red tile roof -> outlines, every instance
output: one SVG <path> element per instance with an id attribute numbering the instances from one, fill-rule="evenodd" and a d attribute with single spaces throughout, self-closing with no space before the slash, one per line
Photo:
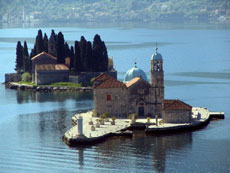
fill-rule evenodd
<path id="1" fill-rule="evenodd" d="M 43 64 L 41 65 L 35 65 L 35 70 L 38 71 L 62 71 L 69 70 L 69 69 L 66 65 L 62 64 Z"/>
<path id="2" fill-rule="evenodd" d="M 38 54 L 31 59 L 33 62 L 33 60 L 38 58 L 43 55 L 47 56 L 55 60 L 57 60 L 57 58 L 51 55 L 46 52 L 42 51 L 44 52 L 42 52 L 39 54 Z"/>
<path id="3" fill-rule="evenodd" d="M 104 88 L 122 88 L 127 86 L 123 83 L 108 75 L 104 73 L 95 78 L 94 82 L 95 82 L 94 88 L 96 89 L 101 88 L 99 89 Z"/>
<path id="4" fill-rule="evenodd" d="M 112 77 L 104 73 L 101 74 L 94 79 L 94 81 L 103 81 L 109 78 L 110 78 Z"/>
<path id="5" fill-rule="evenodd" d="M 192 106 L 191 106 L 187 104 L 182 101 L 178 100 L 165 100 L 163 101 L 164 109 L 165 110 L 192 110 Z"/>

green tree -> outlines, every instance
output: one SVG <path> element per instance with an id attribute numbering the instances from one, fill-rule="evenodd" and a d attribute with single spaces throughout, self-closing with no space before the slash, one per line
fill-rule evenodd
<path id="1" fill-rule="evenodd" d="M 70 57 L 69 54 L 70 56 L 70 51 L 69 46 L 67 42 L 65 42 L 64 47 L 64 57 Z"/>
<path id="2" fill-rule="evenodd" d="M 65 40 L 64 42 L 64 37 L 62 33 L 63 32 L 59 32 L 57 36 L 57 59 L 58 63 L 63 64 L 65 63 L 65 56 L 64 51 L 65 53 L 64 44 Z"/>
<path id="3" fill-rule="evenodd" d="M 23 48 L 20 41 L 17 42 L 16 55 L 16 60 L 15 71 L 17 71 L 17 73 L 21 73 L 23 70 Z"/>
<path id="4" fill-rule="evenodd" d="M 91 72 L 89 71 L 94 71 L 93 68 L 94 64 L 93 63 L 93 59 L 92 46 L 90 41 L 88 41 L 86 47 L 86 51 L 85 62 L 84 60 L 85 64 L 86 71 Z"/>
<path id="5" fill-rule="evenodd" d="M 99 35 L 97 33 L 94 38 L 93 45 L 93 60 L 94 58 L 95 69 L 93 70 L 100 72 L 107 71 L 108 61 L 107 49 L 103 41 L 101 41 L 101 39 Z"/>
<path id="6" fill-rule="evenodd" d="M 23 71 L 26 72 L 31 72 L 31 62 L 28 52 L 27 42 L 25 41 L 24 41 L 23 56 Z"/>
<path id="7" fill-rule="evenodd" d="M 36 50 L 36 54 L 38 54 L 44 51 L 44 44 L 43 37 L 41 29 L 39 29 L 38 32 L 38 34 L 36 38 L 36 42 L 35 45 L 36 49 L 34 50 Z"/>
<path id="8" fill-rule="evenodd" d="M 83 37 L 85 36 L 81 36 L 80 45 L 80 63 L 81 61 L 80 65 L 81 63 L 80 71 L 88 71 L 85 69 L 87 69 L 86 54 L 86 48 L 87 42 L 85 38 Z"/>
<path id="9" fill-rule="evenodd" d="M 70 70 L 73 66 L 74 68 L 74 48 L 75 47 L 71 46 L 69 54 L 70 60 Z"/>
<path id="10" fill-rule="evenodd" d="M 53 29 L 51 32 L 51 33 L 48 43 L 48 53 L 56 57 L 57 55 L 57 36 L 54 31 Z"/>
<path id="11" fill-rule="evenodd" d="M 75 54 L 74 59 L 73 66 L 76 72 L 80 72 L 81 70 L 81 66 L 80 51 L 80 45 L 79 41 L 75 41 L 75 45 L 74 50 L 75 48 Z"/>
<path id="12" fill-rule="evenodd" d="M 46 34 L 45 32 L 43 42 L 44 47 L 44 51 L 48 53 L 48 38 Z"/>

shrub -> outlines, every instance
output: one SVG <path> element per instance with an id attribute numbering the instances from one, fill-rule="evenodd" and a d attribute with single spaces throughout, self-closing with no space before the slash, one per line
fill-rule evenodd
<path id="1" fill-rule="evenodd" d="M 115 125 L 115 123 L 116 117 L 112 117 L 112 120 L 111 125 Z"/>
<path id="2" fill-rule="evenodd" d="M 150 117 L 145 118 L 147 119 L 147 123 L 150 123 Z"/>
<path id="3" fill-rule="evenodd" d="M 22 81 L 25 82 L 31 82 L 32 78 L 30 74 L 31 73 L 26 72 L 22 74 Z"/>
<path id="4" fill-rule="evenodd" d="M 109 118 L 110 114 L 109 112 L 105 113 L 104 114 L 105 118 Z"/>

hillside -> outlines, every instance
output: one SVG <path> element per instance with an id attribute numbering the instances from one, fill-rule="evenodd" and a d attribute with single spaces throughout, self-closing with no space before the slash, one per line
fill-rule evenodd
<path id="1" fill-rule="evenodd" d="M 68 22 L 95 21 L 193 21 L 216 22 L 230 22 L 230 0 L 156 0 L 100 0 L 51 0 L 0 0 L 0 20 L 10 23 L 17 22 L 45 22 L 50 21 L 55 22 L 70 21 Z"/>

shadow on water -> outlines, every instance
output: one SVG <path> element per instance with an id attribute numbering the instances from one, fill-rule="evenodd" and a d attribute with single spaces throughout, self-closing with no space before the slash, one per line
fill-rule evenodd
<path id="1" fill-rule="evenodd" d="M 21 103 L 36 102 L 41 102 L 39 103 L 46 102 L 63 102 L 70 99 L 81 101 L 86 100 L 91 100 L 93 99 L 93 95 L 92 92 L 42 92 L 24 91 L 17 91 L 16 96 L 17 94 L 17 101 L 20 105 Z"/>

